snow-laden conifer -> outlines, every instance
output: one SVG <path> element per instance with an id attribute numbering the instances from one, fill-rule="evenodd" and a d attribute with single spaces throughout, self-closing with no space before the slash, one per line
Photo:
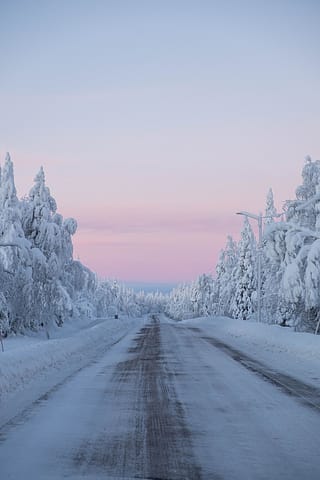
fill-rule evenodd
<path id="1" fill-rule="evenodd" d="M 257 255 L 256 250 L 256 244 L 253 232 L 247 217 L 245 217 L 240 241 L 238 245 L 238 254 L 237 263 L 234 270 L 235 291 L 232 308 L 233 314 L 236 318 L 245 320 L 251 316 L 254 310 L 255 294 L 257 286 L 256 271 L 256 259 Z"/>
<path id="2" fill-rule="evenodd" d="M 318 256 L 320 196 L 320 161 L 313 161 L 308 156 L 302 171 L 302 183 L 296 190 L 296 199 L 286 201 L 286 220 L 268 228 L 266 239 L 265 253 L 278 270 L 281 279 L 279 283 L 279 311 L 285 321 L 302 330 L 313 328 L 317 317 L 317 308 L 319 302 L 318 276 L 317 272 L 319 267 Z"/>
<path id="3" fill-rule="evenodd" d="M 273 192 L 271 188 L 270 188 L 267 195 L 265 212 L 264 225 L 266 226 L 274 222 L 277 214 L 277 211 L 275 207 L 274 200 Z"/>
<path id="4" fill-rule="evenodd" d="M 237 245 L 231 236 L 228 235 L 225 249 L 221 251 L 216 268 L 216 278 L 214 284 L 214 291 L 215 313 L 220 315 L 224 315 L 228 316 L 232 315 L 232 307 L 235 290 L 235 283 L 234 274 L 238 256 Z"/>
<path id="5" fill-rule="evenodd" d="M 72 238 L 77 228 L 77 221 L 71 218 L 65 219 L 57 211 L 57 204 L 46 184 L 44 170 L 40 168 L 28 196 L 18 201 L 14 178 L 13 164 L 8 153 L 0 174 L 0 329 L 9 332 L 17 332 L 26 329 L 46 329 L 51 325 L 61 325 L 70 318 L 102 316 L 107 316 L 112 305 L 121 314 L 138 314 L 154 301 L 150 298 L 146 303 L 144 295 L 138 301 L 135 293 L 131 290 L 107 280 L 101 282 L 94 273 L 80 262 L 73 259 L 73 249 Z"/>

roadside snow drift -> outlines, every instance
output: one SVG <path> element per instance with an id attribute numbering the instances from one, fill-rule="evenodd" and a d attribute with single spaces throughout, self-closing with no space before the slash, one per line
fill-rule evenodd
<path id="1" fill-rule="evenodd" d="M 4 352 L 0 352 L 0 400 L 3 401 L 6 396 L 24 389 L 34 381 L 51 377 L 56 373 L 62 371 L 67 376 L 88 363 L 117 341 L 137 324 L 141 323 L 141 319 L 125 318 L 115 319 L 107 319 L 89 328 L 84 329 L 65 338 L 46 339 L 27 337 L 10 338 L 6 340 Z M 65 329 L 63 328 L 61 333 L 63 334 Z M 66 333 L 70 333 L 66 327 Z"/>

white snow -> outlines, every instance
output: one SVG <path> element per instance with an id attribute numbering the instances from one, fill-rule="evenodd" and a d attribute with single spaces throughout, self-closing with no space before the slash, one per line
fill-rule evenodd
<path id="1" fill-rule="evenodd" d="M 31 383 L 42 381 L 55 380 L 55 374 L 63 371 L 66 376 L 79 368 L 104 349 L 111 345 L 133 328 L 138 327 L 144 319 L 132 318 L 121 316 L 118 321 L 112 318 L 97 319 L 89 324 L 83 321 L 68 322 L 61 328 L 51 329 L 49 341 L 44 332 L 28 336 L 19 335 L 4 340 L 5 351 L 0 353 L 0 400 L 2 404 L 8 396 L 29 388 Z M 199 327 L 207 334 L 219 339 L 265 363 L 276 370 L 289 374 L 306 382 L 320 387 L 320 337 L 312 334 L 295 332 L 290 328 L 285 328 L 275 325 L 237 320 L 226 317 L 203 317 L 186 320 L 180 323 Z"/>
<path id="2" fill-rule="evenodd" d="M 278 325 L 270 325 L 263 323 L 258 323 L 251 321 L 243 321 L 225 317 L 204 317 L 195 319 L 186 320 L 181 323 L 191 325 L 201 328 L 207 334 L 212 336 L 250 355 L 278 371 L 285 373 L 312 385 L 320 387 L 320 335 L 315 335 L 308 333 L 296 332 L 290 328 L 282 327 Z"/>
<path id="3" fill-rule="evenodd" d="M 51 330 L 49 340 L 43 332 L 32 336 L 26 336 L 20 335 L 4 340 L 4 352 L 0 352 L 0 391 L 1 421 L 5 421 L 4 405 L 8 406 L 12 401 L 17 399 L 17 392 L 25 397 L 26 403 L 39 395 L 90 362 L 132 329 L 140 326 L 144 319 L 122 316 L 118 319 L 110 318 L 98 319 L 88 324 L 79 321 L 65 324 L 63 328 L 56 328 Z M 14 413 L 10 408 L 9 417 Z M 22 404 L 18 403 L 17 409 L 21 408 Z"/>
<path id="4" fill-rule="evenodd" d="M 198 326 L 205 335 L 215 337 L 274 367 L 313 383 L 318 383 L 311 376 L 317 372 L 320 354 L 320 338 L 309 334 L 295 333 L 291 329 L 220 317 L 209 317 L 176 322 L 162 316 L 160 356 L 164 358 L 163 372 L 158 371 L 159 391 L 166 389 L 170 407 L 181 404 L 192 440 L 194 456 L 202 471 L 202 478 L 226 478 L 230 480 L 268 480 L 272 478 L 318 480 L 320 471 L 317 440 L 320 426 L 319 414 L 246 369 L 223 352 L 202 339 L 204 335 L 185 327 Z M 123 318 L 118 321 L 108 319 L 75 333 L 72 325 L 49 333 L 56 338 L 9 339 L 5 353 L 0 356 L 1 361 L 6 358 L 4 371 L 10 375 L 10 360 L 14 361 L 19 372 L 29 371 L 22 361 L 30 361 L 34 368 L 33 394 L 41 383 L 44 394 L 49 389 L 44 387 L 46 380 L 54 387 L 59 376 L 63 379 L 93 359 L 92 364 L 60 385 L 5 427 L 0 452 L 1 474 L 6 478 L 22 479 L 65 478 L 116 478 L 108 475 L 114 471 L 126 473 L 121 478 L 143 477 L 131 458 L 136 459 L 135 440 L 141 425 L 147 425 L 145 403 L 137 400 L 147 393 L 148 379 L 139 378 L 139 364 L 115 380 L 114 373 L 120 365 L 127 364 L 133 357 L 127 350 L 136 345 L 136 333 L 146 320 Z M 27 386 L 18 379 L 16 391 L 22 391 L 23 402 L 27 407 Z M 84 463 L 76 462 L 88 448 L 89 454 Z M 128 331 L 131 332 L 112 348 L 108 347 Z M 182 452 L 186 439 L 182 431 L 179 445 Z M 4 423 L 5 411 L 0 407 L 0 425 Z M 40 362 L 46 362 L 46 355 L 50 359 L 43 373 Z M 138 452 L 146 462 L 146 453 L 143 449 Z M 9 396 L 4 396 L 4 404 L 8 406 Z M 162 398 L 160 394 L 158 407 L 160 412 Z"/>

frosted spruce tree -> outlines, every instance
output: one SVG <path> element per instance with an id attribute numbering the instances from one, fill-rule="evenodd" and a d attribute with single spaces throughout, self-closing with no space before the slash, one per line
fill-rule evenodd
<path id="1" fill-rule="evenodd" d="M 30 302 L 29 293 L 31 285 L 30 250 L 30 243 L 25 239 L 22 226 L 21 209 L 21 204 L 18 200 L 16 190 L 14 178 L 13 164 L 9 154 L 7 154 L 1 176 L 0 190 L 0 287 L 2 294 L 2 304 L 6 303 L 7 321 L 8 328 L 13 331 L 19 331 L 24 323 L 26 306 Z"/>
<path id="2" fill-rule="evenodd" d="M 193 317 L 206 316 L 213 314 L 213 295 L 214 285 L 213 278 L 209 275 L 203 274 L 198 277 L 196 281 L 192 283 L 191 290 L 191 297 L 193 313 Z"/>
<path id="3" fill-rule="evenodd" d="M 279 273 L 279 268 L 271 261 L 266 252 L 266 242 L 263 242 L 262 255 L 262 304 L 263 320 L 268 323 L 279 323 L 279 317 L 278 306 L 279 302 L 279 293 L 281 277 Z M 273 190 L 270 188 L 267 194 L 265 211 L 264 226 L 264 237 L 268 234 L 268 230 L 274 225 L 277 212 L 274 202 Z"/>
<path id="4" fill-rule="evenodd" d="M 215 305 L 214 310 L 216 314 L 221 315 L 232 316 L 232 307 L 235 290 L 235 281 L 234 274 L 238 256 L 237 245 L 230 235 L 229 237 L 228 235 L 225 249 L 221 251 L 216 268 L 216 278 L 214 284 L 214 303 Z"/>
<path id="5" fill-rule="evenodd" d="M 296 199 L 287 201 L 285 205 L 286 209 L 286 218 L 288 222 L 313 230 L 315 229 L 316 221 L 316 214 L 315 201 L 318 197 L 317 191 L 320 179 L 320 160 L 312 161 L 311 157 L 307 155 L 305 165 L 302 171 L 302 177 L 303 181 L 301 185 L 296 188 Z"/>
<path id="6" fill-rule="evenodd" d="M 28 196 L 23 203 L 23 224 L 25 236 L 30 242 L 32 246 L 32 275 L 33 279 L 32 300 L 30 315 L 38 319 L 39 325 L 48 326 L 54 319 L 58 326 L 62 324 L 63 320 L 60 315 L 58 306 L 59 302 L 65 306 L 71 305 L 68 298 L 64 297 L 62 302 L 59 296 L 62 291 L 60 279 L 61 267 L 60 261 L 61 243 L 61 238 L 59 225 L 53 220 L 57 207 L 56 203 L 45 183 L 45 175 L 42 166 L 34 180 L 34 185 L 30 191 Z M 39 310 L 36 316 L 35 309 Z"/>
<path id="7" fill-rule="evenodd" d="M 281 276 L 279 296 L 279 310 L 284 322 L 289 322 L 300 330 L 309 330 L 314 328 L 317 320 L 319 301 L 318 279 L 319 257 L 319 232 L 318 228 L 320 224 L 319 214 L 320 188 L 320 161 L 313 161 L 308 156 L 302 172 L 303 183 L 296 190 L 296 200 L 286 201 L 286 222 L 280 222 L 269 229 L 266 238 L 266 252 L 270 259 L 275 265 Z"/>
<path id="8" fill-rule="evenodd" d="M 166 305 L 164 305 L 166 313 L 172 318 L 179 320 L 190 318 L 195 318 L 201 316 L 207 316 L 213 313 L 214 307 L 213 299 L 214 283 L 213 278 L 209 275 L 203 274 L 194 281 L 188 284 L 181 284 L 171 291 Z"/>
<path id="9" fill-rule="evenodd" d="M 238 256 L 236 265 L 234 271 L 235 290 L 232 308 L 233 317 L 244 320 L 248 319 L 254 311 L 255 298 L 257 285 L 256 276 L 256 262 L 257 250 L 254 235 L 247 217 L 245 217 L 243 229 L 241 233 L 241 238 L 238 247 Z"/>
<path id="10" fill-rule="evenodd" d="M 270 188 L 267 194 L 266 203 L 265 213 L 264 217 L 264 226 L 266 227 L 274 222 L 277 215 L 277 211 L 275 206 L 274 203 L 274 198 L 272 189 Z"/>
<path id="11" fill-rule="evenodd" d="M 73 249 L 72 238 L 77 228 L 77 222 L 73 219 L 64 219 L 57 211 L 57 204 L 46 185 L 44 171 L 42 167 L 35 178 L 35 182 L 28 196 L 19 201 L 15 187 L 13 165 L 8 153 L 3 168 L 0 172 L 0 328 L 3 333 L 20 332 L 26 329 L 36 330 L 56 325 L 61 326 L 64 321 L 72 317 L 76 319 L 81 316 L 87 318 L 98 315 L 106 316 L 112 305 L 116 305 L 120 313 L 133 315 L 148 310 L 154 300 L 152 296 L 148 299 L 142 294 L 138 300 L 136 294 L 130 290 L 106 280 L 101 282 L 94 273 L 80 262 L 73 259 Z"/>
<path id="12" fill-rule="evenodd" d="M 191 290 L 192 292 L 192 284 L 180 284 L 170 292 L 168 302 L 165 310 L 167 315 L 172 318 L 177 320 L 181 320 L 187 318 L 192 318 L 194 314 L 193 300 Z"/>

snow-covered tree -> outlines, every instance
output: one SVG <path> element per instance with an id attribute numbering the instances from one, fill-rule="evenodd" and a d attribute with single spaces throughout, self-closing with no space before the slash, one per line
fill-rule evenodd
<path id="1" fill-rule="evenodd" d="M 256 260 L 257 252 L 255 238 L 247 217 L 245 217 L 243 229 L 241 233 L 241 238 L 238 247 L 238 254 L 237 263 L 234 270 L 235 291 L 232 308 L 233 314 L 236 318 L 245 320 L 251 316 L 254 310 L 255 298 L 255 293 L 257 288 L 256 269 Z"/>
<path id="2" fill-rule="evenodd" d="M 213 279 L 210 275 L 202 274 L 198 278 L 192 285 L 191 290 L 191 297 L 193 308 L 193 312 L 195 316 L 207 316 L 213 313 L 213 296 L 214 284 Z"/>
<path id="3" fill-rule="evenodd" d="M 280 222 L 269 228 L 266 237 L 266 253 L 281 277 L 279 284 L 279 311 L 284 321 L 288 321 L 297 328 L 303 330 L 313 328 L 317 318 L 318 306 L 320 304 L 318 284 L 318 270 L 319 266 L 318 255 L 319 232 L 318 228 L 320 224 L 319 216 L 320 206 L 320 161 L 313 162 L 308 156 L 302 172 L 303 183 L 296 190 L 296 200 L 286 201 L 286 222 Z"/>
<path id="4" fill-rule="evenodd" d="M 187 318 L 194 318 L 202 316 L 207 316 L 212 314 L 214 310 L 214 299 L 213 295 L 214 289 L 214 282 L 211 275 L 203 274 L 194 281 L 188 284 L 181 284 L 174 288 L 169 295 L 165 309 L 166 313 L 172 318 L 179 320 Z"/>
<path id="5" fill-rule="evenodd" d="M 192 292 L 192 284 L 180 284 L 170 292 L 166 310 L 167 315 L 174 319 L 181 320 L 185 318 L 190 318 L 195 317 Z"/>
<path id="6" fill-rule="evenodd" d="M 216 268 L 216 278 L 214 284 L 214 299 L 215 307 L 214 309 L 216 314 L 230 316 L 232 315 L 232 307 L 235 288 L 235 281 L 234 274 L 238 256 L 237 245 L 230 235 L 229 237 L 228 235 L 225 249 L 221 251 Z"/>
<path id="7" fill-rule="evenodd" d="M 22 225 L 21 208 L 21 204 L 18 199 L 15 186 L 13 164 L 9 154 L 7 154 L 2 172 L 0 186 L 0 287 L 2 294 L 2 306 L 6 300 L 7 319 L 10 330 L 16 331 L 20 329 L 24 321 L 25 307 L 28 302 L 27 293 L 31 275 L 30 264 L 30 243 L 25 239 Z"/>
<path id="8" fill-rule="evenodd" d="M 0 327 L 3 331 L 16 332 L 31 329 L 47 328 L 51 325 L 61 326 L 67 319 L 83 316 L 89 318 L 98 315 L 105 316 L 109 314 L 111 307 L 118 309 L 120 313 L 131 315 L 139 314 L 142 309 L 150 308 L 153 300 L 152 295 L 148 300 L 142 295 L 138 301 L 135 293 L 116 282 L 110 281 L 100 281 L 92 271 L 79 262 L 74 260 L 72 238 L 77 228 L 77 221 L 71 218 L 65 220 L 57 211 L 57 205 L 46 184 L 44 171 L 42 166 L 35 178 L 35 182 L 28 195 L 21 200 L 18 200 L 14 179 L 13 164 L 8 153 L 4 165 L 0 173 Z"/>
<path id="9" fill-rule="evenodd" d="M 302 176 L 303 182 L 296 190 L 296 200 L 291 200 L 286 202 L 286 213 L 287 221 L 312 230 L 315 229 L 317 216 L 316 209 L 316 200 L 320 200 L 320 196 L 318 191 L 320 182 L 320 160 L 312 161 L 311 157 L 307 155 L 305 165 L 302 171 Z"/>
<path id="10" fill-rule="evenodd" d="M 270 224 L 274 222 L 277 215 L 277 211 L 274 204 L 274 198 L 272 189 L 270 188 L 267 195 L 265 213 L 264 223 L 265 227 Z"/>
<path id="11" fill-rule="evenodd" d="M 278 323 L 279 319 L 279 313 L 278 309 L 279 299 L 279 293 L 281 277 L 279 269 L 270 259 L 266 252 L 266 242 L 264 239 L 261 253 L 261 261 L 262 265 L 261 272 L 261 282 L 262 304 L 263 321 L 270 323 Z M 275 207 L 273 193 L 272 189 L 270 188 L 267 194 L 265 211 L 264 226 L 264 238 L 265 238 L 269 231 L 275 223 L 277 216 L 277 211 Z"/>

